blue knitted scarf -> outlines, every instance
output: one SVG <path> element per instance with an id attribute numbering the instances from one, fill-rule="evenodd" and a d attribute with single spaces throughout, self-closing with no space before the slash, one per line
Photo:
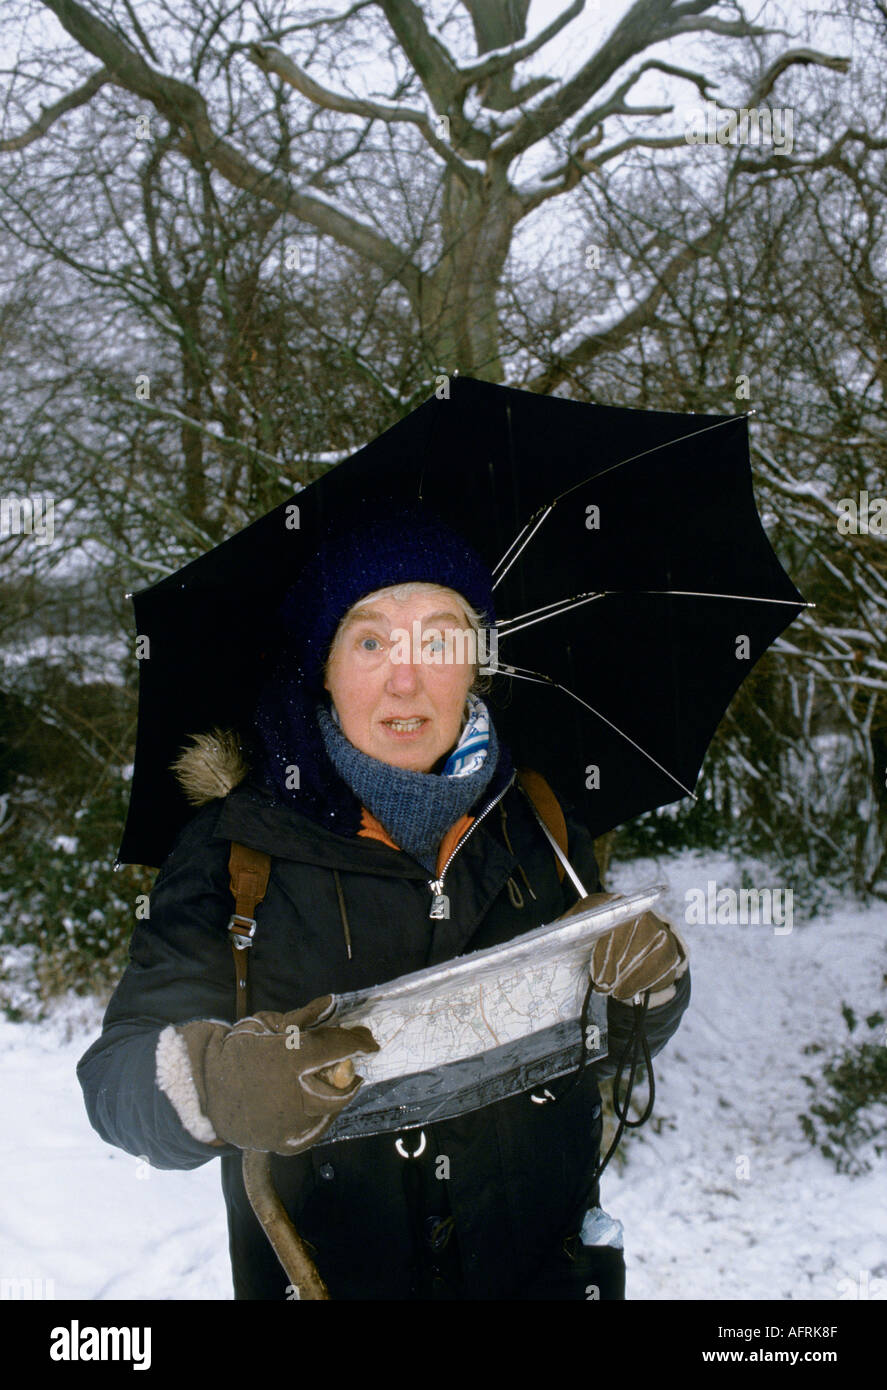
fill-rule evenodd
<path id="1" fill-rule="evenodd" d="M 351 744 L 326 709 L 318 705 L 317 718 L 327 755 L 339 775 L 361 802 L 381 823 L 397 845 L 410 854 L 433 875 L 436 871 L 438 848 L 447 830 L 479 800 L 491 782 L 499 760 L 499 749 L 493 724 L 489 720 L 489 741 L 485 755 L 476 771 L 451 775 L 417 772 L 392 766 L 360 751 Z"/>

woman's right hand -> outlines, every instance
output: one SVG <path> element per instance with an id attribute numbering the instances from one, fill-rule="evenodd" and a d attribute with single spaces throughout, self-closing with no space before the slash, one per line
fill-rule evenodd
<path id="1" fill-rule="evenodd" d="M 356 1096 L 364 1081 L 354 1074 L 352 1058 L 380 1050 L 368 1028 L 324 1026 L 321 1021 L 333 1008 L 332 995 L 318 998 L 303 1008 L 285 1013 L 261 1012 L 232 1025 L 214 1020 L 198 1020 L 165 1028 L 157 1047 L 157 1081 L 191 1135 L 209 1144 L 223 1143 L 285 1155 L 302 1152 L 320 1139 L 344 1106 Z"/>

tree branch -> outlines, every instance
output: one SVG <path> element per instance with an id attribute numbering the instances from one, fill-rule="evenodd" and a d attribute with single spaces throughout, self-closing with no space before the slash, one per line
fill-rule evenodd
<path id="1" fill-rule="evenodd" d="M 528 212 L 550 197 L 569 191 L 587 173 L 595 172 L 600 166 L 628 149 L 640 146 L 655 148 L 675 148 L 686 142 L 684 137 L 632 137 L 618 143 L 591 159 L 584 158 L 587 151 L 600 143 L 601 135 L 596 139 L 579 146 L 565 162 L 541 176 L 541 183 L 558 180 L 550 189 L 537 188 L 522 197 L 524 212 Z M 701 74 L 653 59 L 644 63 L 619 86 L 606 101 L 582 117 L 572 132 L 573 138 L 602 123 L 610 115 L 665 114 L 674 108 L 634 108 L 624 102 L 627 92 L 647 69 L 656 68 L 691 81 L 706 99 L 712 82 Z M 747 100 L 747 107 L 755 107 L 771 90 L 779 76 L 793 64 L 820 65 L 841 72 L 849 70 L 849 60 L 808 49 L 788 50 L 773 62 Z M 772 169 L 791 174 L 798 169 L 811 170 L 830 163 L 843 168 L 837 154 L 851 132 L 845 132 L 826 154 L 812 160 L 794 160 L 784 155 L 774 155 L 766 160 L 757 161 L 741 156 L 735 161 L 733 172 L 757 173 Z M 886 147 L 887 142 L 875 143 L 861 132 L 856 132 L 859 138 L 868 140 L 871 147 Z"/>
<path id="2" fill-rule="evenodd" d="M 473 84 L 510 69 L 539 50 L 585 9 L 585 0 L 574 0 L 574 2 L 534 38 L 502 48 L 491 50 L 478 59 L 458 67 L 457 71 L 464 91 Z"/>
<path id="3" fill-rule="evenodd" d="M 166 419 L 199 432 L 219 448 L 234 448 L 242 450 L 264 466 L 268 475 L 278 478 L 284 466 L 280 459 L 246 440 L 240 440 L 221 431 L 212 430 L 206 422 L 173 407 L 162 406 L 152 401 L 144 401 L 139 403 L 142 410 L 159 418 Z"/>
<path id="4" fill-rule="evenodd" d="M 850 58 L 825 54 L 815 50 L 803 48 L 787 50 L 776 59 L 766 71 L 749 99 L 749 105 L 756 105 L 767 96 L 783 72 L 793 65 L 816 65 L 847 74 L 851 64 Z"/>
<path id="5" fill-rule="evenodd" d="M 523 105 L 540 92 L 555 84 L 555 78 L 540 75 L 529 79 L 518 88 L 514 89 L 512 97 L 507 103 L 497 108 L 500 114 Z"/>
<path id="6" fill-rule="evenodd" d="M 23 149 L 45 134 L 58 119 L 69 111 L 86 104 L 104 84 L 110 80 L 111 74 L 105 66 L 93 73 L 84 84 L 69 93 L 51 106 L 43 107 L 40 115 L 27 130 L 19 135 L 0 141 L 0 152 L 9 152 Z"/>
<path id="7" fill-rule="evenodd" d="M 497 156 L 507 163 L 535 143 L 544 138 L 582 108 L 626 62 L 649 46 L 653 33 L 657 42 L 671 34 L 666 21 L 673 0 L 637 0 L 602 45 L 572 78 L 560 85 L 558 89 L 525 111 L 522 120 L 493 146 Z M 708 6 L 717 0 L 706 0 Z"/>
<path id="8" fill-rule="evenodd" d="M 405 122 L 415 125 L 428 143 L 466 183 L 469 179 L 480 180 L 479 172 L 464 163 L 450 145 L 436 135 L 426 113 L 417 109 L 395 104 L 365 100 L 333 91 L 317 82 L 276 45 L 255 43 L 248 46 L 247 57 L 265 73 L 274 73 L 316 105 L 343 113 L 386 122 Z"/>
<path id="9" fill-rule="evenodd" d="M 674 20 L 682 19 L 686 16 L 699 14 L 709 7 L 707 0 L 687 0 L 687 2 L 676 6 L 672 12 Z"/>
<path id="10" fill-rule="evenodd" d="M 403 50 L 423 84 L 435 110 L 442 114 L 446 113 L 461 94 L 461 84 L 455 62 L 449 52 L 428 29 L 422 9 L 414 0 L 377 0 Z"/>
<path id="11" fill-rule="evenodd" d="M 175 147 L 197 167 L 211 166 L 231 184 L 264 199 L 337 240 L 380 266 L 400 282 L 415 304 L 421 295 L 422 273 L 403 249 L 323 196 L 304 192 L 274 173 L 257 168 L 243 154 L 214 132 L 203 96 L 191 85 L 155 70 L 118 35 L 77 0 L 42 0 L 77 42 L 104 61 L 115 84 L 150 102 L 175 128 L 184 132 Z"/>
<path id="12" fill-rule="evenodd" d="M 653 69 L 688 80 L 696 86 L 703 98 L 709 99 L 708 89 L 714 85 L 713 80 L 705 77 L 700 73 L 654 59 L 645 62 L 619 86 L 607 101 L 594 108 L 577 123 L 573 130 L 571 138 L 579 138 L 595 126 L 601 124 L 609 116 L 615 114 L 638 114 L 637 109 L 629 107 L 624 101 L 625 95 L 646 71 Z M 674 107 L 656 108 L 663 113 L 672 111 Z"/>
<path id="13" fill-rule="evenodd" d="M 451 54 L 427 25 L 421 7 L 412 0 L 377 0 L 404 53 L 421 81 L 435 112 L 449 117 L 453 144 L 469 158 L 486 159 L 491 141 L 490 136 L 465 119 L 462 113 L 462 101 L 465 94 L 457 66 Z"/>
<path id="14" fill-rule="evenodd" d="M 756 173 L 773 170 L 782 175 L 793 175 L 799 171 L 807 172 L 827 167 L 833 167 L 851 175 L 855 172 L 841 157 L 843 146 L 850 140 L 858 141 L 870 150 L 887 150 L 887 138 L 874 137 L 867 132 L 851 128 L 843 132 L 825 152 L 804 160 L 785 155 L 773 155 L 766 159 L 756 161 L 748 157 L 738 158 L 734 166 L 735 172 Z"/>
<path id="15" fill-rule="evenodd" d="M 684 137 L 631 137 L 617 144 L 590 161 L 585 157 L 590 150 L 599 147 L 604 137 L 603 122 L 611 115 L 670 114 L 674 106 L 641 108 L 628 105 L 624 99 L 627 93 L 646 71 L 653 69 L 690 81 L 707 100 L 713 81 L 701 73 L 654 59 L 645 62 L 631 74 L 609 98 L 584 116 L 575 126 L 570 136 L 571 142 L 596 127 L 594 134 L 576 146 L 564 162 L 541 174 L 534 189 L 520 194 L 525 215 L 546 200 L 571 190 L 585 174 L 598 171 L 599 166 L 630 148 L 641 146 L 653 148 L 675 148 L 686 142 Z M 550 189 L 541 186 L 551 183 Z"/>
<path id="16" fill-rule="evenodd" d="M 617 322 L 608 324 L 599 331 L 587 334 L 576 346 L 527 383 L 529 389 L 547 395 L 561 384 L 574 368 L 584 365 L 603 353 L 614 351 L 628 339 L 655 321 L 657 307 L 664 296 L 686 268 L 716 246 L 724 236 L 723 228 L 716 224 L 682 248 L 657 275 L 654 285 L 645 296 L 630 307 Z"/>
<path id="17" fill-rule="evenodd" d="M 681 34 L 697 32 L 710 32 L 729 37 L 755 37 L 776 34 L 786 34 L 786 31 L 754 25 L 744 20 L 731 21 L 709 16 L 697 20 L 690 17 L 674 19 L 669 23 L 665 32 L 656 35 L 655 41 Z"/>
<path id="18" fill-rule="evenodd" d="M 258 42 L 247 45 L 247 57 L 265 73 L 274 73 L 315 104 L 336 111 L 389 122 L 406 121 L 419 125 L 428 123 L 426 114 L 418 109 L 353 97 L 336 92 L 320 84 L 276 45 Z"/>
<path id="19" fill-rule="evenodd" d="M 582 144 L 567 161 L 557 168 L 540 176 L 543 182 L 556 178 L 550 189 L 540 186 L 515 190 L 521 202 L 523 217 L 547 200 L 571 190 L 586 174 L 600 172 L 600 166 L 631 148 L 643 147 L 665 149 L 686 146 L 686 136 L 642 136 L 628 137 L 591 158 L 587 157 L 590 151 L 599 145 L 603 134 L 601 130 Z"/>
<path id="20" fill-rule="evenodd" d="M 377 5 L 377 0 L 358 0 L 347 10 L 335 15 L 320 16 L 298 23 L 289 24 L 282 28 L 275 28 L 273 32 L 278 40 L 292 33 L 308 30 L 313 31 L 324 24 L 340 25 L 345 23 L 355 14 L 368 7 Z"/>

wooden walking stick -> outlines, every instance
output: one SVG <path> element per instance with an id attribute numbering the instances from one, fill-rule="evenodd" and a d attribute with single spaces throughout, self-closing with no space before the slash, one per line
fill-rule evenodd
<path id="1" fill-rule="evenodd" d="M 242 1164 L 244 1185 L 251 1205 L 289 1279 L 295 1298 L 311 1300 L 329 1300 L 329 1293 L 313 1262 L 305 1244 L 294 1227 L 273 1184 L 271 1173 L 270 1153 L 244 1149 Z"/>
<path id="2" fill-rule="evenodd" d="M 298 1300 L 329 1300 L 330 1295 L 312 1260 L 305 1243 L 296 1230 L 273 1184 L 271 1173 L 271 1157 L 269 1153 L 246 1149 L 243 1154 L 243 1173 L 244 1183 L 251 1205 L 288 1277 Z M 340 1089 L 347 1089 L 354 1079 L 354 1066 L 349 1058 L 319 1073 L 323 1079 Z"/>

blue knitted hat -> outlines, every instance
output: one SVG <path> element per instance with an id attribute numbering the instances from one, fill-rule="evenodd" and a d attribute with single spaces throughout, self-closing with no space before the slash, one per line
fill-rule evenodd
<path id="1" fill-rule="evenodd" d="M 339 623 L 351 606 L 369 593 L 395 584 L 425 581 L 447 587 L 463 595 L 475 609 L 494 621 L 492 578 L 488 568 L 464 538 L 439 519 L 415 506 L 407 509 L 392 505 L 372 512 L 365 519 L 342 530 L 328 531 L 310 564 L 286 594 L 278 613 L 282 629 L 297 651 L 304 678 L 309 686 L 321 689 L 323 666 Z"/>

